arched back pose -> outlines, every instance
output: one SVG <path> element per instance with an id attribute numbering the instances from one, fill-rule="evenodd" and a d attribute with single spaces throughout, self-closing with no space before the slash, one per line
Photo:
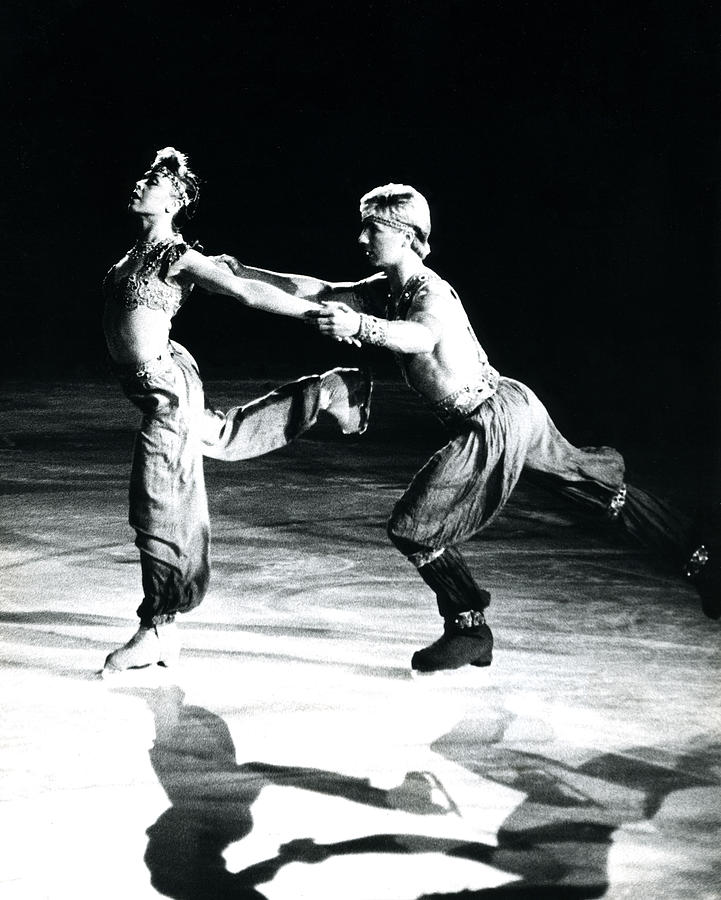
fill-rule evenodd
<path id="1" fill-rule="evenodd" d="M 250 458 L 283 446 L 313 425 L 322 410 L 334 417 L 344 433 L 363 432 L 367 423 L 371 386 L 368 376 L 357 369 L 337 369 L 290 383 L 248 404 L 223 412 L 206 408 L 196 361 L 181 345 L 169 339 L 172 318 L 197 284 L 212 292 L 228 295 L 257 310 L 299 318 L 319 304 L 290 296 L 269 285 L 233 274 L 226 257 L 208 258 L 188 244 L 178 229 L 179 223 L 191 215 L 198 201 L 198 180 L 183 154 L 170 147 L 159 151 L 149 171 L 137 182 L 128 207 L 140 226 L 141 238 L 108 272 L 104 281 L 105 306 L 103 324 L 109 355 L 127 398 L 142 411 L 142 422 L 135 444 L 130 486 L 130 520 L 140 552 L 143 598 L 138 610 L 139 628 L 127 644 L 108 655 L 104 668 L 109 671 L 177 661 L 179 642 L 174 622 L 177 613 L 190 611 L 202 601 L 208 587 L 210 534 L 202 455 L 227 460 Z"/>
<path id="2" fill-rule="evenodd" d="M 575 448 L 557 430 L 541 402 L 525 384 L 500 376 L 490 363 L 453 288 L 423 264 L 429 251 L 430 213 L 425 197 L 408 185 L 390 184 L 372 190 L 362 198 L 360 244 L 370 264 L 381 272 L 364 281 L 333 284 L 313 278 L 237 266 L 236 271 L 305 298 L 324 301 L 323 309 L 306 312 L 322 333 L 332 337 L 354 337 L 361 342 L 386 348 L 395 354 L 409 386 L 417 392 L 448 428 L 448 442 L 423 466 L 396 505 L 388 524 L 389 539 L 406 555 L 435 594 L 445 630 L 438 641 L 414 654 L 412 668 L 428 671 L 491 663 L 493 638 L 483 616 L 491 595 L 477 584 L 459 549 L 459 544 L 490 525 L 506 503 L 522 472 L 533 473 L 544 485 L 618 523 L 645 544 L 687 566 L 704 600 L 704 611 L 714 619 L 721 614 L 720 561 L 696 535 L 688 518 L 655 497 L 624 483 L 624 459 L 614 448 Z"/>

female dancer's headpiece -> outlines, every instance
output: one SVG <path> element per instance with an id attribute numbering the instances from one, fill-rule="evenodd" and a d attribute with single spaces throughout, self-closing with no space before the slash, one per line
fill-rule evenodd
<path id="1" fill-rule="evenodd" d="M 194 213 L 199 197 L 200 180 L 188 167 L 188 157 L 183 153 L 172 147 L 167 147 L 157 151 L 156 155 L 150 170 L 168 178 L 172 185 L 175 196 L 181 203 L 186 218 L 190 218 Z"/>

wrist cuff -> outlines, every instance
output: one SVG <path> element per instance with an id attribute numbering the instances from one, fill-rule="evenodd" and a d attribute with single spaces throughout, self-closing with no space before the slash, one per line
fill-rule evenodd
<path id="1" fill-rule="evenodd" d="M 360 313 L 360 325 L 357 337 L 361 342 L 382 347 L 387 345 L 388 341 L 388 321 L 368 314 Z"/>

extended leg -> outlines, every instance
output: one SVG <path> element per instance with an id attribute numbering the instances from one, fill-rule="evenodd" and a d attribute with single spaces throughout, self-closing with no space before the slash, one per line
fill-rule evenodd
<path id="1" fill-rule="evenodd" d="M 602 521 L 615 524 L 640 544 L 680 568 L 690 556 L 693 543 L 691 518 L 661 499 L 642 489 L 623 481 L 623 472 L 615 485 L 610 481 L 616 466 L 610 466 L 609 483 L 603 484 L 589 475 L 586 480 L 566 481 L 563 476 L 533 471 L 531 464 L 529 474 L 534 482 L 571 500 L 574 504 L 593 512 Z M 594 451 L 574 448 L 577 459 Z"/>
<path id="2" fill-rule="evenodd" d="M 676 568 L 680 574 L 690 578 L 700 594 L 704 613 L 712 618 L 721 618 L 721 541 L 715 543 L 714 536 L 720 532 L 709 523 L 698 524 L 688 515 L 647 491 L 625 482 L 623 458 L 612 448 L 577 448 L 568 443 L 548 418 L 541 437 L 529 451 L 525 469 L 536 482 L 568 498 L 576 504 L 592 511 L 608 523 L 613 523 L 636 541 Z"/>
<path id="3" fill-rule="evenodd" d="M 344 434 L 364 433 L 368 423 L 372 385 L 370 375 L 362 370 L 350 368 L 336 368 L 320 375 L 308 376 L 284 385 L 265 395 L 244 405 L 232 408 L 226 413 L 206 408 L 202 426 L 203 454 L 209 457 L 230 461 L 253 458 L 283 447 L 312 427 L 318 420 L 320 414 L 325 413 L 334 419 Z"/>

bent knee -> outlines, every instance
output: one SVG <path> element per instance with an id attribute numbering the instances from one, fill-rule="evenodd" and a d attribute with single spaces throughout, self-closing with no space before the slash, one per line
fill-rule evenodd
<path id="1" fill-rule="evenodd" d="M 411 533 L 408 527 L 408 523 L 404 516 L 398 515 L 394 512 L 386 523 L 386 531 L 389 539 L 394 546 L 404 555 L 409 557 L 419 552 L 423 552 L 429 549 L 426 544 L 417 540 L 415 533 Z"/>
<path id="2" fill-rule="evenodd" d="M 398 546 L 398 542 L 402 542 L 404 538 L 399 525 L 398 520 L 394 512 L 386 523 L 386 533 L 389 539 L 394 545 Z"/>

